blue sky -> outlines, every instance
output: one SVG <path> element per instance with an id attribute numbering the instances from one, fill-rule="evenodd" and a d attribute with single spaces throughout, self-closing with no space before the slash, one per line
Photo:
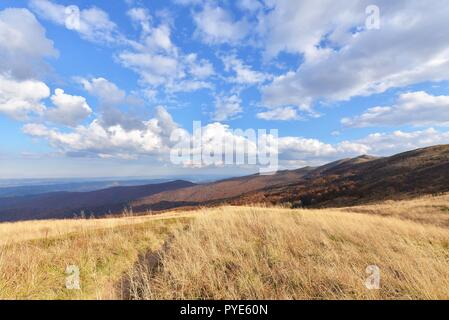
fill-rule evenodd
<path id="1" fill-rule="evenodd" d="M 3 0 L 0 4 L 0 130 L 2 137 L 0 148 L 0 178 L 49 177 L 150 176 L 217 173 L 240 174 L 255 169 L 234 166 L 197 168 L 170 164 L 169 153 L 174 147 L 169 135 L 176 129 L 192 134 L 192 121 L 200 121 L 210 136 L 232 135 L 232 129 L 277 129 L 279 133 L 279 161 L 284 169 L 320 164 L 341 158 L 369 154 L 384 156 L 411 149 L 449 142 L 449 20 L 449 6 L 446 1 L 347 1 L 343 6 L 330 1 L 263 0 L 225 1 L 201 0 L 144 1 L 132 0 L 98 1 Z M 366 10 L 374 3 L 380 11 Z M 380 25 L 369 25 L 373 17 Z"/>

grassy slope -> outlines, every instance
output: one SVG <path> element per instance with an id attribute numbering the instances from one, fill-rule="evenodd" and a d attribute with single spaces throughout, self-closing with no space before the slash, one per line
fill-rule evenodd
<path id="1" fill-rule="evenodd" d="M 139 299 L 187 298 L 272 299 L 382 299 L 412 298 L 449 299 L 449 211 L 449 195 L 435 198 L 429 197 L 403 202 L 390 202 L 346 209 L 306 210 L 292 210 L 277 208 L 226 207 L 186 213 L 171 213 L 149 217 L 128 217 L 113 219 L 26 222 L 0 225 L 0 298 L 65 299 L 89 299 L 120 298 L 123 293 L 115 287 L 126 274 L 133 274 L 130 286 L 132 298 Z M 170 238 L 170 245 L 160 259 L 159 268 L 150 270 L 144 265 L 135 264 L 144 252 L 161 250 L 163 242 Z M 81 292 L 64 289 L 66 265 L 78 265 L 81 270 Z M 364 286 L 366 266 L 376 264 L 381 269 L 381 290 L 369 291 Z"/>
<path id="2" fill-rule="evenodd" d="M 378 215 L 386 217 L 394 217 L 402 219 L 411 220 L 420 223 L 427 224 L 431 224 L 447 228 L 449 228 L 449 194 L 436 197 L 434 196 L 427 196 L 405 201 L 387 201 L 374 204 L 354 207 L 343 209 L 346 211 L 373 215 Z"/>
<path id="3" fill-rule="evenodd" d="M 449 298 L 449 230 L 430 225 L 423 225 L 410 221 L 328 210 L 322 211 L 293 211 L 285 209 L 237 208 L 211 209 L 196 219 L 189 230 L 177 233 L 168 252 L 162 258 L 162 268 L 151 278 L 135 279 L 135 285 L 142 293 L 134 298 L 153 299 L 299 299 L 445 299 Z M 365 270 L 368 265 L 377 265 L 381 271 L 381 290 L 370 291 L 364 286 Z"/>
<path id="4" fill-rule="evenodd" d="M 169 215 L 168 217 L 130 218 L 95 220 L 82 220 L 46 221 L 35 222 L 35 227 L 31 222 L 2 225 L 0 236 L 3 240 L 8 238 L 8 244 L 1 245 L 0 258 L 0 299 L 95 299 L 114 298 L 118 295 L 113 285 L 133 266 L 139 255 L 151 250 L 157 250 L 174 230 L 181 227 L 187 223 L 189 218 L 179 216 L 175 218 Z M 66 290 L 65 285 L 65 268 L 70 265 L 77 265 L 80 270 L 81 290 Z M 29 230 L 33 237 L 43 234 L 40 239 L 19 241 L 21 237 L 26 239 L 28 237 L 17 233 L 18 240 L 11 241 L 10 236 L 13 231 Z M 48 236 L 48 234 L 59 234 L 56 236 Z M 51 229 L 54 222 L 55 229 Z"/>

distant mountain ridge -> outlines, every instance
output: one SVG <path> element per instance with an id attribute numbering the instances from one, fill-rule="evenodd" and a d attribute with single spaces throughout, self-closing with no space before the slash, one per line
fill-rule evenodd
<path id="1" fill-rule="evenodd" d="M 197 184 L 181 180 L 167 183 L 145 186 L 113 188 L 83 193 L 58 193 L 18 198 L 0 199 L 0 221 L 12 221 L 30 219 L 69 218 L 83 210 L 88 215 L 101 216 L 110 213 L 120 213 L 124 207 L 132 207 L 134 212 L 156 211 L 201 206 L 261 204 L 288 205 L 295 207 L 328 207 L 349 206 L 390 199 L 403 199 L 428 194 L 449 192 L 449 145 L 441 145 L 407 152 L 389 157 L 379 158 L 366 155 L 337 161 L 318 167 L 307 167 L 295 170 L 281 171 L 273 175 L 254 175 L 223 180 L 211 183 Z"/>
<path id="2" fill-rule="evenodd" d="M 177 181 L 139 186 L 129 186 L 115 187 L 88 192 L 59 192 L 20 197 L 4 198 L 0 200 L 0 221 L 10 221 L 61 218 L 72 218 L 76 215 L 83 213 L 88 216 L 91 215 L 99 216 L 111 213 L 117 213 L 122 212 L 124 208 L 128 207 L 133 200 L 161 192 L 194 186 L 195 184 L 187 181 L 177 180 Z"/>
<path id="3" fill-rule="evenodd" d="M 391 157 L 379 158 L 365 155 L 351 159 L 340 160 L 315 168 L 309 167 L 291 171 L 283 171 L 271 176 L 252 176 L 222 181 L 206 185 L 200 185 L 180 190 L 161 193 L 133 201 L 132 205 L 137 211 L 150 208 L 154 210 L 168 209 L 186 206 L 197 206 L 227 204 L 241 205 L 258 203 L 281 204 L 289 204 L 295 207 L 316 207 L 347 206 L 389 199 L 400 199 L 427 194 L 449 192 L 449 145 L 441 145 L 402 153 Z"/>
<path id="4" fill-rule="evenodd" d="M 156 184 L 172 181 L 174 179 L 156 179 L 134 180 L 114 180 L 89 181 L 85 181 L 81 182 L 77 181 L 71 182 L 59 182 L 55 181 L 51 183 L 43 184 L 43 183 L 19 185 L 0 186 L 0 198 L 4 198 L 33 195 L 58 192 L 86 192 L 121 186 L 134 186 Z"/>

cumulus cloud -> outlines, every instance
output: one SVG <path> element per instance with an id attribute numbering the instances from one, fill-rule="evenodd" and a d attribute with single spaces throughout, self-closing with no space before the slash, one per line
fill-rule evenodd
<path id="1" fill-rule="evenodd" d="M 419 148 L 442 144 L 449 144 L 449 132 L 441 132 L 432 128 L 424 130 L 407 132 L 398 130 L 391 133 L 378 133 L 372 134 L 362 139 L 356 141 L 369 147 L 370 153 L 377 155 L 386 156 Z"/>
<path id="2" fill-rule="evenodd" d="M 305 161 L 311 164 L 324 163 L 333 160 L 365 154 L 370 151 L 370 147 L 362 143 L 356 142 L 344 141 L 334 145 L 323 142 L 317 139 L 309 139 L 301 137 L 284 137 L 279 139 L 279 152 L 281 160 L 288 161 Z"/>
<path id="3" fill-rule="evenodd" d="M 110 20 L 108 14 L 99 8 L 93 7 L 86 9 L 80 9 L 78 6 L 74 5 L 65 6 L 49 0 L 30 0 L 30 7 L 40 16 L 56 24 L 64 26 L 68 29 L 78 32 L 83 38 L 89 41 L 96 42 L 114 43 L 121 40 L 116 31 L 117 27 L 115 23 Z"/>
<path id="4" fill-rule="evenodd" d="M 411 125 L 416 126 L 449 126 L 449 96 L 434 96 L 422 91 L 405 93 L 400 95 L 395 105 L 391 106 L 379 106 L 371 108 L 361 115 L 351 118 L 346 118 L 342 119 L 342 124 L 349 127 L 362 127 L 385 126 Z"/>
<path id="5" fill-rule="evenodd" d="M 200 59 L 195 53 L 184 54 L 173 43 L 171 39 L 171 29 L 169 24 L 163 23 L 156 25 L 153 19 L 146 9 L 140 8 L 132 8 L 128 13 L 128 15 L 134 23 L 139 23 L 141 30 L 141 36 L 138 42 L 134 41 L 130 49 L 120 52 L 117 56 L 119 62 L 124 66 L 136 72 L 140 77 L 141 83 L 147 90 L 156 89 L 161 87 L 169 93 L 184 92 L 189 92 L 207 88 L 209 89 L 213 86 L 205 80 L 214 74 L 214 69 L 212 64 L 206 59 Z"/>
<path id="6" fill-rule="evenodd" d="M 50 95 L 50 89 L 45 83 L 37 79 L 40 74 L 47 68 L 44 59 L 48 57 L 55 57 L 59 54 L 54 47 L 53 42 L 46 37 L 45 30 L 39 23 L 31 12 L 26 9 L 16 9 L 11 8 L 0 11 L 0 113 L 4 114 L 16 120 L 25 121 L 31 116 L 38 116 L 43 114 L 46 109 L 44 102 Z"/>
<path id="7" fill-rule="evenodd" d="M 151 29 L 150 23 L 151 21 L 151 17 L 147 10 L 144 8 L 139 8 L 135 7 L 128 10 L 127 14 L 131 19 L 132 21 L 140 26 L 145 34 L 146 34 L 150 33 Z"/>
<path id="8" fill-rule="evenodd" d="M 54 46 L 53 42 L 46 37 L 45 30 L 39 23 L 31 12 L 26 9 L 16 9 L 11 8 L 0 11 L 0 73 L 9 73 L 13 78 L 22 79 L 36 78 L 36 74 L 46 67 L 42 60 L 47 57 L 56 57 L 58 53 Z"/>
<path id="9" fill-rule="evenodd" d="M 237 5 L 241 10 L 245 10 L 251 12 L 255 12 L 262 9 L 263 7 L 263 3 L 258 0 L 241 0 L 239 1 L 238 1 Z"/>
<path id="10" fill-rule="evenodd" d="M 381 28 L 377 30 L 367 30 L 364 25 L 367 1 L 348 1 L 342 6 L 332 1 L 306 2 L 292 1 L 272 2 L 273 10 L 261 21 L 261 28 L 268 32 L 267 51 L 273 55 L 285 51 L 304 55 L 305 61 L 296 71 L 291 71 L 277 78 L 263 89 L 263 104 L 269 107 L 290 106 L 298 106 L 307 111 L 316 101 L 344 101 L 356 96 L 366 96 L 385 91 L 390 88 L 401 87 L 426 81 L 440 81 L 448 79 L 449 59 L 449 35 L 446 31 L 449 27 L 449 8 L 444 1 L 437 0 L 430 5 L 419 1 L 381 1 L 377 4 L 381 9 Z"/>
<path id="11" fill-rule="evenodd" d="M 246 37 L 249 31 L 249 23 L 244 20 L 238 21 L 233 18 L 229 12 L 219 6 L 215 6 L 208 3 L 199 11 L 194 13 L 193 18 L 197 28 L 197 33 L 206 43 L 234 43 Z"/>
<path id="12" fill-rule="evenodd" d="M 182 92 L 186 93 L 187 92 L 191 92 L 203 89 L 213 89 L 214 85 L 211 83 L 206 81 L 192 80 L 180 80 L 170 84 L 170 85 L 165 88 L 167 92 L 172 93 Z"/>
<path id="13" fill-rule="evenodd" d="M 158 107 L 154 118 L 143 122 L 143 129 L 135 129 L 127 130 L 119 125 L 104 127 L 100 121 L 96 119 L 86 126 L 82 125 L 75 127 L 71 132 L 63 132 L 57 129 L 48 127 L 42 124 L 31 123 L 27 124 L 23 127 L 23 132 L 31 136 L 45 139 L 54 147 L 68 155 L 73 154 L 80 156 L 90 156 L 106 158 L 113 158 L 132 159 L 142 156 L 163 156 L 168 154 L 169 149 L 169 137 L 172 131 L 177 127 L 170 115 L 163 107 Z"/>
<path id="14" fill-rule="evenodd" d="M 215 103 L 215 111 L 212 117 L 214 121 L 225 121 L 233 119 L 243 112 L 243 109 L 241 105 L 242 102 L 238 95 L 232 95 L 228 97 L 217 96 Z"/>
<path id="15" fill-rule="evenodd" d="M 203 4 L 206 1 L 204 0 L 173 0 L 174 3 L 181 5 L 189 5 L 187 6 Z"/>
<path id="16" fill-rule="evenodd" d="M 190 166 L 195 165 L 190 157 L 209 151 L 221 153 L 226 150 L 234 150 L 238 153 L 253 157 L 257 152 L 257 144 L 242 131 L 238 132 L 226 125 L 218 122 L 207 125 L 201 128 L 201 144 L 191 149 L 191 143 L 194 136 L 176 124 L 165 108 L 160 106 L 156 108 L 154 118 L 144 122 L 141 129 L 126 129 L 119 125 L 106 126 L 98 120 L 94 120 L 88 126 L 80 125 L 67 132 L 34 123 L 28 124 L 23 127 L 23 132 L 33 137 L 45 139 L 54 147 L 68 155 L 87 156 L 110 158 L 134 159 L 146 156 L 151 156 L 166 160 L 170 154 L 180 154 L 184 145 L 188 147 L 188 157 L 178 165 Z M 427 130 L 406 132 L 402 131 L 395 131 L 391 133 L 375 133 L 360 139 L 343 141 L 333 144 L 310 138 L 288 136 L 278 138 L 278 150 L 272 150 L 278 154 L 281 167 L 299 167 L 307 165 L 320 165 L 334 160 L 368 154 L 379 156 L 387 156 L 408 150 L 440 144 L 449 144 L 449 132 L 440 132 L 432 128 Z M 269 134 L 263 136 L 261 141 L 270 141 L 275 138 Z M 222 157 L 218 156 L 212 165 L 220 165 Z M 178 139 L 173 139 L 172 134 L 176 132 Z"/>
<path id="17" fill-rule="evenodd" d="M 225 164 L 231 164 L 236 165 L 235 160 L 230 163 L 225 163 L 229 154 L 243 156 L 246 158 L 244 162 L 237 165 L 256 165 L 256 158 L 260 152 L 267 152 L 278 156 L 281 167 L 296 167 L 308 165 L 319 165 L 337 159 L 348 157 L 358 156 L 367 152 L 370 148 L 360 143 L 345 141 L 334 145 L 322 142 L 316 139 L 310 139 L 299 137 L 281 137 L 277 139 L 278 150 L 275 147 L 274 140 L 276 137 L 270 132 L 263 133 L 232 129 L 229 125 L 216 122 L 197 129 L 194 133 L 194 137 L 184 132 L 179 135 L 181 143 L 175 146 L 172 150 L 172 154 L 176 157 L 183 152 L 185 157 L 181 159 L 180 164 L 187 166 L 197 166 L 200 164 L 194 161 L 194 157 L 200 157 L 206 154 L 209 159 L 203 160 L 202 165 L 205 166 L 210 165 L 221 166 Z M 199 139 L 199 135 L 202 137 L 199 144 L 197 139 L 192 144 L 192 138 Z M 254 163 L 249 163 L 249 158 L 253 158 Z M 181 150 L 183 145 L 189 150 Z"/>
<path id="18" fill-rule="evenodd" d="M 280 157 L 283 162 L 292 164 L 299 163 L 310 165 L 317 165 L 344 158 L 370 154 L 376 156 L 388 156 L 402 152 L 424 147 L 427 147 L 439 144 L 445 144 L 449 143 L 449 132 L 440 132 L 431 128 L 426 130 L 406 132 L 402 131 L 395 131 L 391 133 L 379 133 L 371 134 L 363 138 L 350 141 L 348 140 L 333 144 L 325 143 L 317 139 L 310 139 L 299 137 L 285 137 L 279 138 L 279 149 Z"/>
<path id="19" fill-rule="evenodd" d="M 48 109 L 45 113 L 46 118 L 51 122 L 68 126 L 75 126 L 84 120 L 92 113 L 92 109 L 90 107 L 87 103 L 85 98 L 80 96 L 76 96 L 67 94 L 61 89 L 56 89 L 54 95 L 51 96 L 51 100 L 55 108 Z"/>
<path id="20" fill-rule="evenodd" d="M 363 25 L 365 18 L 365 9 L 368 4 L 368 1 L 346 0 L 344 6 L 331 0 L 309 1 L 283 0 L 285 1 L 266 0 L 265 3 L 269 13 L 259 16 L 259 30 L 264 36 L 264 46 L 266 53 L 269 57 L 273 57 L 282 51 L 293 53 L 305 54 L 307 60 L 321 56 L 323 53 L 323 48 L 319 46 L 321 41 L 326 37 L 330 38 L 335 41 L 345 41 L 344 37 L 351 27 Z"/>
<path id="21" fill-rule="evenodd" d="M 301 119 L 300 115 L 298 113 L 297 109 L 292 107 L 278 107 L 280 108 L 276 108 L 266 111 L 257 113 L 257 118 L 265 120 L 276 120 L 280 121 L 297 120 Z"/>
<path id="22" fill-rule="evenodd" d="M 449 143 L 449 132 L 445 131 L 438 131 L 432 128 L 424 130 L 404 132 L 399 130 L 389 133 L 374 133 L 360 139 L 348 140 L 333 144 L 325 143 L 317 139 L 310 139 L 299 137 L 283 137 L 279 138 L 279 151 L 281 163 L 285 165 L 318 165 L 343 158 L 352 157 L 368 154 L 376 156 L 388 156 L 407 151 L 436 145 Z"/>
<path id="23" fill-rule="evenodd" d="M 356 157 L 361 155 L 370 154 L 376 156 L 388 156 L 402 152 L 419 148 L 432 146 L 438 144 L 449 144 L 449 132 L 440 132 L 434 129 L 426 129 L 428 130 L 406 132 L 402 131 L 397 131 L 390 133 L 379 133 L 371 134 L 363 138 L 354 140 L 347 140 L 332 144 L 321 141 L 317 139 L 300 137 L 287 136 L 278 138 L 278 148 L 279 164 L 285 168 L 296 168 L 304 166 L 315 166 L 346 158 Z M 220 123 L 212 123 L 201 128 L 202 138 L 201 143 L 203 150 L 216 150 L 220 152 L 237 147 L 236 151 L 253 157 L 257 151 L 257 146 L 250 137 L 240 134 L 228 126 Z M 257 141 L 269 141 L 274 138 L 269 134 Z M 197 155 L 201 153 L 201 149 L 193 149 L 191 155 Z M 185 134 L 183 139 L 191 139 L 191 135 Z M 185 165 L 190 165 L 190 161 L 186 161 Z M 174 149 L 175 154 L 180 150 Z"/>
<path id="24" fill-rule="evenodd" d="M 218 83 L 209 83 L 209 78 L 241 88 L 247 85 L 256 85 L 261 88 L 263 109 L 255 117 L 266 120 L 295 120 L 315 114 L 314 107 L 319 102 L 345 101 L 357 96 L 366 96 L 426 81 L 449 80 L 449 23 L 449 8 L 443 0 L 436 0 L 430 5 L 418 0 L 379 1 L 382 22 L 380 30 L 366 30 L 365 25 L 365 8 L 371 1 L 347 0 L 344 6 L 331 0 L 315 1 L 243 0 L 236 5 L 245 16 L 236 17 L 215 2 L 196 0 L 176 0 L 181 4 L 195 5 L 192 14 L 197 37 L 208 44 L 239 45 L 250 38 L 265 54 L 265 63 L 273 70 L 274 58 L 285 52 L 297 57 L 302 64 L 273 78 L 233 54 L 216 53 L 223 62 L 227 76 L 220 77 L 211 62 L 196 54 L 184 52 L 174 44 L 173 25 L 158 19 L 143 8 L 131 8 L 126 14 L 140 31 L 135 41 L 123 38 L 105 12 L 97 8 L 81 9 L 77 6 L 64 6 L 49 0 L 30 0 L 31 8 L 42 17 L 76 32 L 89 41 L 112 43 L 122 40 L 126 47 L 118 49 L 114 58 L 123 66 L 137 73 L 147 97 L 155 98 L 162 89 L 167 93 L 186 92 L 207 88 L 213 90 Z M 45 31 L 28 10 L 8 9 L 0 11 L 0 112 L 17 119 L 25 119 L 31 114 L 40 114 L 56 123 L 72 126 L 64 131 L 44 124 L 31 123 L 24 126 L 23 131 L 32 136 L 48 140 L 51 145 L 67 154 L 105 157 L 132 158 L 151 155 L 165 158 L 173 146 L 169 136 L 177 129 L 190 139 L 190 134 L 178 126 L 164 107 L 157 107 L 153 118 L 143 121 L 116 108 L 129 102 L 127 93 L 105 78 L 80 79 L 84 89 L 97 98 L 103 110 L 89 125 L 78 125 L 93 112 L 84 98 L 67 94 L 58 89 L 51 98 L 54 106 L 47 110 L 42 102 L 50 96 L 50 89 L 43 83 L 33 79 L 34 69 L 43 59 L 57 55 L 52 42 L 45 37 Z M 363 138 L 332 143 L 304 137 L 280 137 L 279 142 L 279 155 L 284 164 L 313 165 L 362 154 L 387 155 L 411 149 L 449 142 L 449 133 L 429 129 L 409 132 L 399 131 L 372 134 Z M 371 108 L 361 115 L 343 120 L 344 124 L 351 127 L 412 125 L 417 126 L 444 126 L 449 123 L 448 96 L 433 96 L 424 92 L 413 92 L 400 95 L 395 105 Z M 243 111 L 241 97 L 231 94 L 216 96 L 212 120 L 223 122 L 238 117 Z M 215 137 L 228 137 L 232 143 L 242 143 L 244 138 L 234 134 L 229 126 L 217 122 L 204 127 L 206 145 L 212 146 Z"/>
<path id="25" fill-rule="evenodd" d="M 163 52 L 176 54 L 177 49 L 171 40 L 171 30 L 169 24 L 163 23 L 157 26 L 153 25 L 153 19 L 146 8 L 132 8 L 127 13 L 132 22 L 140 26 L 141 30 L 141 42 L 134 42 L 133 46 L 141 50 L 155 52 Z"/>
<path id="26" fill-rule="evenodd" d="M 256 158 L 258 154 L 257 143 L 262 140 L 266 142 L 273 137 L 266 135 L 262 136 L 259 141 L 257 136 L 251 133 L 240 130 L 234 130 L 228 125 L 217 122 L 194 128 L 194 132 L 190 134 L 184 130 L 179 130 L 174 137 L 175 144 L 171 150 L 171 159 L 175 164 L 187 167 L 207 167 L 211 166 L 220 167 L 227 165 L 243 166 L 256 164 Z M 270 149 L 269 145 L 265 144 L 267 150 L 275 152 L 276 150 Z"/>
<path id="27" fill-rule="evenodd" d="M 140 100 L 128 95 L 125 91 L 121 89 L 114 83 L 104 78 L 100 77 L 88 79 L 82 78 L 77 78 L 77 81 L 82 84 L 85 90 L 91 95 L 97 98 L 99 103 L 99 120 L 103 126 L 108 127 L 119 125 L 126 130 L 137 129 L 143 129 L 144 126 L 140 117 L 129 112 L 129 107 L 137 104 Z M 128 111 L 123 111 L 118 107 L 125 106 Z"/>
<path id="28" fill-rule="evenodd" d="M 261 72 L 256 71 L 239 59 L 234 55 L 228 55 L 221 57 L 225 67 L 225 71 L 229 72 L 231 71 L 235 73 L 235 76 L 228 79 L 229 81 L 234 82 L 240 84 L 254 84 L 261 83 L 270 78 L 269 76 Z"/>
<path id="29" fill-rule="evenodd" d="M 89 79 L 81 78 L 76 79 L 83 85 L 84 88 L 89 94 L 98 98 L 102 104 L 113 106 L 118 105 L 122 103 L 126 100 L 126 93 L 122 90 L 117 87 L 117 85 L 104 78 L 103 77 Z"/>
<path id="30" fill-rule="evenodd" d="M 133 8 L 127 12 L 132 21 L 139 24 L 141 28 L 140 42 L 133 42 L 132 49 L 124 51 L 118 54 L 118 59 L 122 65 L 133 70 L 139 74 L 143 83 L 152 86 L 157 86 L 170 83 L 176 79 L 184 77 L 184 72 L 178 60 L 178 49 L 172 44 L 170 27 L 164 23 L 157 26 L 153 26 L 152 18 L 146 9 L 142 8 Z"/>
<path id="31" fill-rule="evenodd" d="M 184 74 L 181 67 L 178 63 L 178 60 L 174 57 L 158 54 L 139 52 L 128 52 L 119 53 L 119 59 L 124 66 L 133 70 L 139 74 L 144 83 L 154 86 L 158 86 L 164 84 L 168 84 L 178 78 L 182 78 Z"/>
<path id="32" fill-rule="evenodd" d="M 50 96 L 50 90 L 46 84 L 40 81 L 34 80 L 16 80 L 10 77 L 0 74 L 0 112 L 16 120 L 26 120 L 30 114 L 41 114 L 45 111 L 45 107 L 42 101 Z"/>
<path id="33" fill-rule="evenodd" d="M 205 59 L 199 59 L 197 55 L 197 54 L 192 53 L 187 55 L 186 56 L 185 60 L 189 67 L 189 73 L 193 76 L 197 78 L 202 79 L 207 78 L 211 76 L 215 73 L 214 68 L 211 62 Z"/>

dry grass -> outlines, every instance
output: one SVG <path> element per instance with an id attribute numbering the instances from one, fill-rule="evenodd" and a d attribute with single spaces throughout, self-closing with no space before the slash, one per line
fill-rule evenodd
<path id="1" fill-rule="evenodd" d="M 120 296 L 114 285 L 133 265 L 138 259 L 139 255 L 151 250 L 157 250 L 174 230 L 181 227 L 187 222 L 186 218 L 175 218 L 168 216 L 161 217 L 141 218 L 124 217 L 119 221 L 114 219 L 49 221 L 29 222 L 1 225 L 4 233 L 0 234 L 0 238 L 8 240 L 9 244 L 0 246 L 0 299 L 112 299 Z M 65 270 L 68 265 L 77 265 L 80 270 L 81 290 L 68 290 L 65 286 L 66 275 Z M 14 230 L 18 231 L 29 230 L 30 234 L 22 235 L 18 234 L 14 242 L 10 242 L 10 235 Z M 40 231 L 44 235 L 41 239 L 22 241 L 18 240 L 39 236 Z M 49 235 L 59 235 L 54 238 Z M 43 230 L 48 227 L 48 232 Z"/>
<path id="2" fill-rule="evenodd" d="M 344 209 L 308 210 L 293 210 L 278 208 L 227 207 L 185 212 L 165 213 L 157 216 L 112 218 L 106 219 L 36 221 L 0 224 L 0 299 L 118 299 L 122 298 L 145 299 L 449 299 L 449 195 L 439 197 L 426 197 L 410 201 L 390 202 Z M 65 285 L 65 267 L 76 264 L 81 270 L 81 290 L 66 290 Z M 363 285 L 367 275 L 364 271 L 368 265 L 377 265 L 381 271 L 381 290 L 369 290 Z M 120 289 L 125 275 L 129 275 L 130 282 Z M 169 246 L 163 246 L 169 240 Z"/>
<path id="3" fill-rule="evenodd" d="M 177 218 L 192 217 L 194 213 L 188 212 L 174 212 L 161 215 L 137 216 L 127 216 L 99 219 L 77 219 L 55 220 L 44 220 L 28 221 L 8 223 L 0 223 L 0 245 L 15 243 L 30 240 L 47 238 L 60 237 L 70 233 L 80 233 L 98 229 L 113 228 L 121 226 L 139 224 L 156 220 Z"/>
<path id="4" fill-rule="evenodd" d="M 133 277 L 133 298 L 138 299 L 449 299 L 449 230 L 434 226 L 422 225 L 410 221 L 329 210 L 291 210 L 283 209 L 227 207 L 203 211 L 187 231 L 177 232 L 168 251 L 162 255 L 160 267 L 151 274 L 144 272 L 145 266 L 139 267 Z M 381 271 L 381 290 L 369 290 L 363 285 L 366 278 L 365 270 L 368 265 L 377 265 Z"/>
<path id="5" fill-rule="evenodd" d="M 387 201 L 376 204 L 346 208 L 344 211 L 354 212 L 368 214 L 372 214 L 390 217 L 394 217 L 407 220 L 411 220 L 419 223 L 430 224 L 448 228 L 449 226 L 449 194 L 439 196 L 428 196 L 417 198 L 412 200 L 394 201 Z"/>

